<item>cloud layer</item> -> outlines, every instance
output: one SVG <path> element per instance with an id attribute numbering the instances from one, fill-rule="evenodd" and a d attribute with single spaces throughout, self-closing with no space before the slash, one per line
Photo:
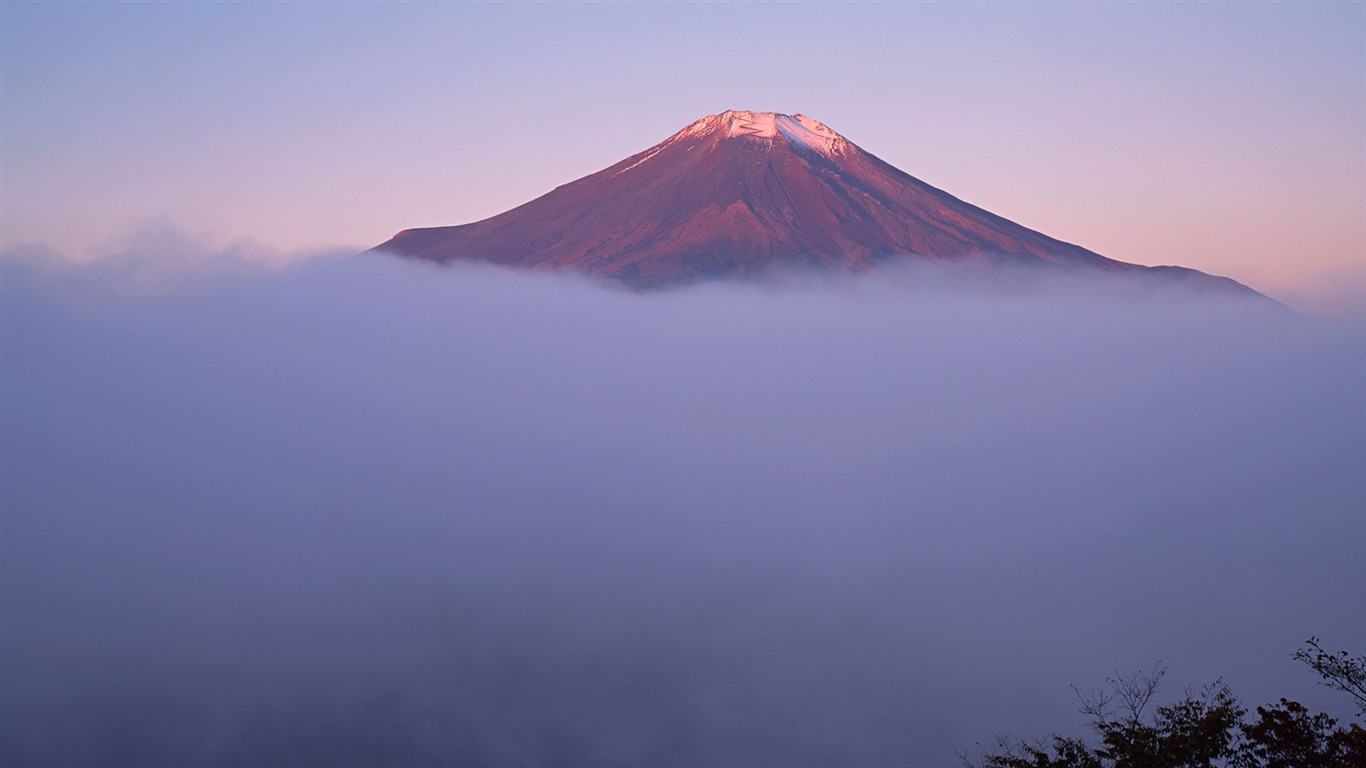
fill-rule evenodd
<path id="1" fill-rule="evenodd" d="M 269 272 L 238 270 L 149 295 L 109 289 L 111 283 L 4 262 L 0 425 L 3 750 L 24 765 L 554 765 L 955 764 L 954 752 L 1003 732 L 1038 735 L 1077 723 L 1068 688 L 1165 659 L 1175 680 L 1198 683 L 1223 674 L 1252 703 L 1287 695 L 1324 708 L 1336 703 L 1288 658 L 1308 634 L 1360 649 L 1366 495 L 1366 357 L 1360 334 L 1237 302 L 1124 296 L 1087 284 L 968 292 L 925 289 L 918 278 L 633 294 L 551 277 L 356 258 Z"/>

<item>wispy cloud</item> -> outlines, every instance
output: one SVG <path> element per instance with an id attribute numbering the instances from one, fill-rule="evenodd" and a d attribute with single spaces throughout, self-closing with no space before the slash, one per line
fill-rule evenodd
<path id="1" fill-rule="evenodd" d="M 951 763 L 954 751 L 999 732 L 1042 733 L 1073 718 L 1067 686 L 1164 658 L 1177 678 L 1197 682 L 1224 674 L 1250 702 L 1287 694 L 1332 705 L 1288 656 L 1309 633 L 1360 646 L 1366 639 L 1348 606 L 1362 603 L 1366 361 L 1360 332 L 1233 302 L 1097 297 L 1088 285 L 967 294 L 872 282 L 759 288 L 712 287 L 643 296 L 545 275 L 364 259 L 320 259 L 284 270 L 242 270 L 130 294 L 109 264 L 57 273 L 0 261 L 0 443 L 3 750 L 27 765 L 187 765 L 403 763 L 654 765 Z M 157 265 L 184 251 L 185 243 L 148 241 L 132 252 Z"/>

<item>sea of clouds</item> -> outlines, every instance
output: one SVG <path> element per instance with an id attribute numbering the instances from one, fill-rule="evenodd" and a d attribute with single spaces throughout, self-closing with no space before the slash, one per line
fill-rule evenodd
<path id="1" fill-rule="evenodd" d="M 11 253 L 0 261 L 0 747 L 11 766 L 952 766 L 979 741 L 1081 731 L 1071 684 L 1088 689 L 1110 675 L 1166 664 L 1173 695 L 1222 675 L 1250 705 L 1286 696 L 1345 715 L 1351 708 L 1289 657 L 1312 634 L 1334 648 L 1366 650 L 1366 335 L 1360 322 L 1316 322 L 1268 302 L 1130 293 L 1087 281 L 942 287 L 913 271 L 867 278 L 637 293 L 561 277 L 477 267 L 442 268 L 378 256 L 319 258 L 281 268 L 233 257 L 167 282 L 163 269 L 187 245 L 172 241 L 81 268 Z"/>

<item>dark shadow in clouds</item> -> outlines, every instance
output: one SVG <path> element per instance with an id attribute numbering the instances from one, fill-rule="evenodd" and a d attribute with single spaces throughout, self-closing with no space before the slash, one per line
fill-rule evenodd
<path id="1" fill-rule="evenodd" d="M 200 280 L 150 294 L 108 290 L 109 281 L 3 261 L 0 358 L 0 555 L 0 751 L 13 766 L 465 765 L 680 766 L 955 764 L 954 752 L 998 733 L 1041 734 L 1077 723 L 1068 687 L 1165 659 L 1174 680 L 1201 683 L 1223 674 L 1248 703 L 1289 696 L 1323 709 L 1338 703 L 1288 657 L 1310 633 L 1337 647 L 1364 648 L 1366 367 L 1362 334 L 1236 301 L 1123 296 L 1093 284 L 952 292 L 926 288 L 917 276 L 764 289 L 715 286 L 640 296 L 555 277 L 364 258 Z"/>

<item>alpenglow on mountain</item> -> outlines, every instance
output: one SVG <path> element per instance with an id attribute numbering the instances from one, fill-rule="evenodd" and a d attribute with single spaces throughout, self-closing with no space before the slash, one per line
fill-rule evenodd
<path id="1" fill-rule="evenodd" d="M 1235 281 L 1180 267 L 1148 267 L 1113 260 L 1022 226 L 970 204 L 913 177 L 865 151 L 825 125 L 809 117 L 768 112 L 728 111 L 698 120 L 657 145 L 494 217 L 469 224 L 404 230 L 373 250 L 444 263 L 471 259 L 522 268 L 567 270 L 647 288 L 685 284 L 704 279 L 736 279 L 783 267 L 809 267 L 855 272 L 906 260 L 950 266 L 1036 266 L 1056 270 L 1124 276 L 1154 284 L 1178 282 L 1198 290 L 1232 294 L 1259 295 Z"/>

